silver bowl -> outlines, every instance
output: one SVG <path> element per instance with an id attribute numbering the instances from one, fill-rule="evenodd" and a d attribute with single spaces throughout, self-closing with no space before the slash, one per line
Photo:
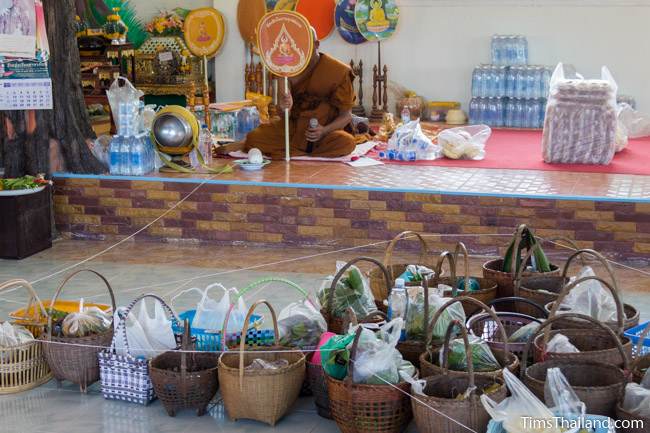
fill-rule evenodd
<path id="1" fill-rule="evenodd" d="M 179 148 L 190 146 L 193 139 L 193 133 L 191 125 L 184 118 L 173 113 L 163 113 L 155 118 L 152 127 L 153 134 L 158 144 L 164 147 Z"/>

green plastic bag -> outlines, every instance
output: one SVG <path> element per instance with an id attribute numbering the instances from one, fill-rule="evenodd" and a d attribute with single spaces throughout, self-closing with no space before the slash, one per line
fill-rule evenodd
<path id="1" fill-rule="evenodd" d="M 472 350 L 472 359 L 475 372 L 489 372 L 501 369 L 500 365 L 486 342 L 475 336 L 471 335 L 468 340 Z M 449 348 L 449 353 L 448 357 L 449 361 L 448 365 L 450 370 L 459 371 L 467 371 L 468 367 L 465 346 L 462 339 L 456 339 L 451 341 Z M 440 354 L 439 365 L 443 366 L 443 353 L 441 349 Z"/>
<path id="2" fill-rule="evenodd" d="M 338 380 L 343 380 L 347 375 L 348 366 L 350 357 L 350 353 L 348 348 L 354 340 L 354 333 L 350 334 L 344 335 L 336 335 L 329 340 L 319 349 L 321 352 L 321 364 L 326 374 Z"/>

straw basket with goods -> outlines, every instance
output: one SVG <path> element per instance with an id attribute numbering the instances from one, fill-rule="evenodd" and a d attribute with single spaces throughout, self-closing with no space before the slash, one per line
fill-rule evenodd
<path id="1" fill-rule="evenodd" d="M 224 352 L 219 359 L 219 379 L 221 386 L 221 392 L 226 410 L 231 420 L 252 419 L 274 426 L 288 411 L 298 398 L 305 376 L 305 356 L 300 352 L 279 345 L 279 332 L 275 311 L 267 301 L 259 301 L 252 305 L 247 315 L 245 324 L 259 305 L 265 304 L 271 312 L 276 339 L 274 346 L 260 350 L 246 350 L 243 341 L 237 352 Z M 274 363 L 273 368 L 253 368 L 255 362 L 263 365 Z M 224 329 L 228 325 L 224 322 Z"/>
<path id="2" fill-rule="evenodd" d="M 407 333 L 408 340 L 398 342 L 396 348 L 402 355 L 404 359 L 412 363 L 417 368 L 419 368 L 419 357 L 426 349 L 426 337 L 427 321 L 430 316 L 429 293 L 429 276 L 425 275 L 422 282 L 423 294 L 423 308 L 422 335 L 418 336 L 411 333 Z M 412 310 L 407 310 L 408 315 L 407 320 L 411 318 Z M 409 304 L 409 307 L 413 308 L 413 304 Z"/>
<path id="3" fill-rule="evenodd" d="M 508 339 L 508 349 L 516 356 L 521 359 L 527 341 L 510 341 L 515 333 L 524 327 L 534 322 L 540 324 L 548 316 L 543 307 L 527 299 L 515 297 L 507 298 L 495 299 L 487 304 L 490 308 L 496 309 L 495 313 L 498 318 L 505 329 Z M 479 313 L 469 318 L 467 326 L 472 332 L 475 335 L 487 342 L 491 349 L 496 350 L 504 350 L 504 342 L 500 334 L 498 324 L 493 320 L 491 315 L 487 313 Z M 536 317 L 511 311 L 518 310 L 518 306 L 523 304 L 537 312 Z M 504 311 L 500 305 L 510 305 L 509 310 Z"/>
<path id="4" fill-rule="evenodd" d="M 547 372 L 551 368 L 559 368 L 580 399 L 586 406 L 587 413 L 596 415 L 613 416 L 618 399 L 623 391 L 627 381 L 623 370 L 612 364 L 588 359 L 557 358 L 537 363 L 527 368 L 527 357 L 537 336 L 547 327 L 556 324 L 559 318 L 555 317 L 545 322 L 530 338 L 525 348 L 520 375 L 524 383 L 538 398 L 543 399 Z M 624 359 L 624 370 L 629 372 L 629 360 L 620 341 L 611 330 L 608 331 L 615 342 L 620 357 Z M 600 323 L 589 316 L 577 314 L 571 314 L 572 317 L 587 323 Z"/>
<path id="5" fill-rule="evenodd" d="M 181 351 L 169 351 L 157 356 L 151 360 L 149 372 L 154 389 L 155 394 L 162 403 L 169 416 L 174 417 L 178 411 L 185 409 L 195 410 L 198 416 L 203 416 L 206 412 L 209 403 L 215 395 L 219 387 L 217 371 L 218 353 L 196 352 L 191 342 L 189 321 L 185 320 L 181 346 Z"/>
<path id="6" fill-rule="evenodd" d="M 45 359 L 41 342 L 33 340 L 18 345 L 7 347 L 0 347 L 0 394 L 8 394 L 26 391 L 39 386 L 52 378 L 52 374 Z M 16 279 L 0 284 L 0 292 L 12 288 L 24 287 L 29 293 L 36 308 L 33 309 L 33 316 L 31 322 L 27 316 L 19 324 L 14 321 L 9 322 L 13 325 L 23 326 L 32 333 L 33 337 L 37 337 L 43 328 L 41 324 L 43 319 L 47 317 L 47 312 L 30 283 L 24 280 Z"/>
<path id="7" fill-rule="evenodd" d="M 52 312 L 50 312 L 46 333 L 40 337 L 43 341 L 45 356 L 55 378 L 60 384 L 64 379 L 79 385 L 81 392 L 86 392 L 87 387 L 100 379 L 100 374 L 98 356 L 99 352 L 110 345 L 113 337 L 113 328 L 112 323 L 104 332 L 94 333 L 81 337 L 53 336 L 53 323 Z M 111 299 L 112 312 L 116 307 L 114 293 L 106 278 L 94 270 L 79 270 L 66 277 L 57 289 L 50 305 L 57 309 L 57 301 L 65 285 L 74 277 L 83 272 L 89 272 L 99 277 L 106 287 Z"/>
<path id="8" fill-rule="evenodd" d="M 573 289 L 579 284 L 591 280 L 597 281 L 612 294 L 613 299 L 616 305 L 616 313 L 618 319 L 625 317 L 623 325 L 624 329 L 629 329 L 639 324 L 640 315 L 637 309 L 630 305 L 622 303 L 615 281 L 611 285 L 599 277 L 591 276 L 587 276 L 564 287 L 556 300 L 546 305 L 545 308 L 549 313 L 549 317 L 554 316 L 565 316 L 566 308 L 562 305 L 564 300 L 572 289 Z M 557 322 L 556 329 L 579 328 L 584 328 L 590 325 L 580 320 L 570 318 L 566 318 Z M 607 326 L 616 331 L 620 331 L 620 324 L 618 320 L 616 321 L 610 321 L 604 322 Z"/>
<path id="9" fill-rule="evenodd" d="M 342 380 L 338 380 L 328 375 L 326 377 L 332 415 L 342 433 L 401 433 L 408 425 L 412 418 L 412 413 L 409 395 L 410 387 L 409 382 L 402 382 L 395 385 L 383 384 L 379 385 L 357 384 L 352 382 L 362 328 L 358 327 L 350 352 L 350 359 L 347 377 Z"/>
<path id="10" fill-rule="evenodd" d="M 617 405 L 616 410 L 616 419 L 630 423 L 627 427 L 623 426 L 618 430 L 622 433 L 650 433 L 650 417 L 643 417 L 634 414 L 623 408 L 623 404 L 625 395 L 622 395 L 620 400 Z M 650 354 L 645 354 L 647 355 L 635 359 L 632 363 L 631 367 L 632 379 L 639 384 L 642 382 L 645 372 L 650 366 Z M 635 426 L 633 422 L 642 423 L 642 427 L 638 429 L 638 424 Z M 650 325 L 646 328 L 646 332 L 650 332 Z M 640 346 L 643 342 L 641 340 L 639 344 Z"/>
<path id="11" fill-rule="evenodd" d="M 426 352 L 421 355 L 420 360 L 421 373 L 422 377 L 434 376 L 442 374 L 444 369 L 438 364 L 441 350 L 444 352 L 448 349 L 451 334 L 447 333 L 442 347 L 435 347 L 432 337 L 434 328 L 438 320 L 441 318 L 444 311 L 455 303 L 466 302 L 479 308 L 486 312 L 498 326 L 502 341 L 507 342 L 507 335 L 504 327 L 497 315 L 488 307 L 484 304 L 472 298 L 462 297 L 458 297 L 449 301 L 440 307 L 430 322 L 428 334 L 429 348 Z M 502 377 L 502 373 L 504 368 L 516 373 L 519 366 L 519 359 L 509 351 L 509 344 L 505 343 L 502 350 L 494 350 L 493 354 L 501 368 L 493 371 L 474 373 L 480 377 Z M 467 371 L 458 371 L 450 370 L 446 373 L 450 376 L 461 377 L 468 377 Z"/>
<path id="12" fill-rule="evenodd" d="M 381 268 L 372 270 L 369 274 L 370 287 L 376 300 L 380 302 L 387 299 L 390 293 L 390 288 L 394 286 L 395 280 L 401 276 L 406 270 L 409 264 L 393 264 L 393 252 L 397 243 L 401 240 L 404 240 L 415 237 L 420 242 L 420 255 L 416 265 L 431 267 L 434 265 L 428 259 L 429 252 L 427 243 L 419 233 L 411 231 L 405 231 L 394 237 L 389 244 L 386 249 L 383 261 L 383 265 L 388 272 L 389 280 L 388 286 L 386 283 L 384 274 Z M 421 282 L 407 282 L 406 286 L 419 286 Z"/>
<path id="13" fill-rule="evenodd" d="M 152 294 L 148 294 L 139 297 L 128 305 L 118 325 L 110 348 L 99 352 L 98 356 L 99 360 L 102 393 L 105 399 L 119 400 L 146 405 L 155 399 L 154 390 L 149 371 L 149 361 L 145 358 L 137 358 L 131 354 L 127 337 L 126 322 L 129 315 L 137 304 L 148 298 L 159 302 L 166 311 L 168 318 L 175 322 L 179 322 L 175 314 L 162 298 Z M 118 354 L 116 348 L 116 341 L 118 337 L 122 339 L 125 354 Z"/>
<path id="14" fill-rule="evenodd" d="M 485 431 L 490 417 L 480 400 L 480 394 L 487 393 L 491 399 L 498 403 L 507 397 L 507 389 L 502 379 L 494 377 L 475 376 L 472 350 L 468 337 L 466 329 L 461 322 L 456 321 L 449 326 L 449 333 L 457 326 L 461 331 L 462 338 L 464 343 L 468 369 L 468 377 L 451 376 L 447 374 L 448 357 L 443 358 L 443 374 L 425 378 L 422 391 L 424 395 L 417 393 L 412 394 L 411 401 L 414 419 L 419 433 L 454 433 L 465 429 L 480 432 Z"/>
<path id="15" fill-rule="evenodd" d="M 358 257 L 346 263 L 338 272 L 332 282 L 328 292 L 326 305 L 322 305 L 321 313 L 325 319 L 328 325 L 328 331 L 338 334 L 342 334 L 346 332 L 345 325 L 347 319 L 343 316 L 339 317 L 333 313 L 334 309 L 334 294 L 338 284 L 348 270 L 357 263 L 362 262 L 367 262 L 376 265 L 384 276 L 385 292 L 389 294 L 392 287 L 391 280 L 388 272 L 381 262 L 373 258 L 367 257 Z M 375 303 L 379 303 L 379 299 L 375 299 Z M 383 304 L 381 310 L 385 311 Z"/>
<path id="16" fill-rule="evenodd" d="M 497 290 L 497 282 L 486 278 L 470 277 L 469 264 L 469 255 L 466 247 L 463 242 L 458 242 L 453 257 L 453 261 L 450 261 L 451 277 L 442 277 L 437 279 L 438 283 L 452 287 L 452 298 L 460 295 L 473 298 L 486 304 L 496 298 Z M 457 271 L 456 267 L 459 262 L 459 256 L 462 251 L 464 262 L 464 277 L 457 278 Z M 442 275 L 442 263 L 443 257 L 441 257 L 435 269 L 436 276 Z M 469 304 L 463 304 L 463 308 L 468 315 L 473 312 Z"/>
<path id="17" fill-rule="evenodd" d="M 527 270 L 523 270 L 523 276 L 535 275 L 550 276 L 559 274 L 560 270 L 556 265 L 545 262 L 545 258 L 537 240 L 526 225 L 520 225 L 514 235 L 512 241 L 504 258 L 492 260 L 485 263 L 483 267 L 483 277 L 496 281 L 498 286 L 497 297 L 510 297 L 514 295 L 514 283 L 519 267 L 527 267 L 530 263 L 521 261 L 521 251 L 524 247 L 527 250 L 534 249 L 535 258 L 540 260 L 535 263 L 541 267 L 539 261 L 543 263 L 547 266 L 547 270 L 540 272 L 531 272 Z"/>
<path id="18" fill-rule="evenodd" d="M 608 326 L 593 318 L 581 324 L 581 329 L 571 328 L 562 329 L 560 324 L 560 329 L 551 330 L 550 326 L 544 325 L 544 334 L 538 335 L 534 341 L 535 359 L 539 361 L 551 359 L 576 360 L 591 360 L 615 365 L 621 367 L 632 354 L 632 341 L 623 335 L 623 319 L 622 315 L 623 309 L 616 291 L 606 282 L 595 277 L 587 277 L 575 281 L 565 287 L 560 295 L 556 306 L 560 304 L 565 295 L 574 287 L 584 281 L 596 280 L 608 287 L 613 294 L 617 305 L 618 320 L 616 333 Z M 559 334 L 563 335 L 568 338 L 569 342 L 578 349 L 579 353 L 571 353 L 549 352 L 545 349 L 552 338 Z M 551 313 L 547 321 L 552 323 L 567 323 L 567 318 L 565 314 L 558 315 L 557 307 Z M 626 356 L 622 358 L 617 346 L 617 342 L 621 344 Z"/>

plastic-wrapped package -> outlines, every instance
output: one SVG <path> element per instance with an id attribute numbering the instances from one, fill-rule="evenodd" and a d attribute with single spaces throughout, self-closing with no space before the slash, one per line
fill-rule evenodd
<path id="1" fill-rule="evenodd" d="M 617 319 L 617 314 L 616 303 L 610 291 L 606 288 L 597 280 L 588 280 L 579 284 L 571 290 L 561 304 L 561 308 L 558 314 L 567 314 L 574 313 L 587 315 L 602 322 L 615 322 Z M 591 267 L 585 265 L 576 277 L 572 278 L 572 282 L 587 277 L 592 277 L 596 275 Z"/>
<path id="2" fill-rule="evenodd" d="M 13 325 L 8 322 L 0 323 L 0 348 L 14 347 L 35 340 L 31 332 L 22 326 L 17 325 Z"/>
<path id="3" fill-rule="evenodd" d="M 491 135 L 491 128 L 485 125 L 473 125 L 469 126 L 448 129 L 441 131 L 438 137 L 438 143 L 441 147 L 445 157 L 452 159 L 459 159 L 482 160 L 485 158 L 485 146 Z"/>
<path id="4" fill-rule="evenodd" d="M 336 317 L 342 317 L 350 306 L 358 317 L 366 317 L 368 314 L 377 310 L 374 299 L 368 280 L 356 266 L 351 266 L 346 273 L 338 282 L 334 292 L 332 310 L 334 311 L 328 312 Z M 328 297 L 332 282 L 334 277 L 329 276 L 323 283 L 318 292 L 318 300 L 323 307 L 327 308 L 328 304 Z M 337 271 L 344 267 L 346 262 L 337 262 Z"/>
<path id="5" fill-rule="evenodd" d="M 414 120 L 398 127 L 395 132 L 389 140 L 387 150 L 383 155 L 385 159 L 406 161 L 427 160 L 434 160 L 442 157 L 442 152 L 439 146 L 435 144 L 426 136 L 422 130 L 419 120 Z"/>
<path id="6" fill-rule="evenodd" d="M 425 266 L 417 265 L 408 265 L 405 270 L 397 279 L 402 279 L 406 282 L 421 282 L 423 279 L 423 275 L 430 275 L 434 273 L 434 271 Z"/>
<path id="7" fill-rule="evenodd" d="M 637 111 L 632 107 L 624 102 L 618 105 L 617 117 L 618 119 L 618 134 L 621 138 L 621 142 L 627 145 L 628 138 L 632 139 L 650 136 L 650 115 Z M 617 146 L 617 151 L 621 151 L 625 146 Z"/>
<path id="8" fill-rule="evenodd" d="M 119 329 L 122 321 L 125 320 L 126 332 L 129 347 L 129 351 L 132 356 L 149 359 L 164 351 L 175 349 L 177 346 L 172 327 L 172 320 L 167 317 L 167 313 L 159 302 L 154 302 L 154 317 L 150 316 L 147 310 L 146 300 L 142 300 L 136 307 L 128 317 L 120 319 L 124 314 L 119 310 L 115 313 L 114 320 L 115 333 L 124 332 Z M 117 353 L 121 355 L 126 355 L 126 350 L 122 336 L 121 334 L 115 340 L 115 348 Z"/>
<path id="9" fill-rule="evenodd" d="M 563 417 L 580 417 L 586 414 L 586 406 L 579 398 L 559 368 L 551 368 L 547 370 L 547 376 L 545 384 L 545 401 L 548 407 L 556 414 Z"/>
<path id="10" fill-rule="evenodd" d="M 614 156 L 616 149 L 617 117 L 617 107 L 616 103 L 617 85 L 607 68 L 603 66 L 600 80 L 566 79 L 562 63 L 559 63 L 552 77 L 550 97 L 548 102 L 542 142 L 543 157 L 545 162 L 551 163 L 598 164 L 606 165 L 610 163 Z"/>
<path id="11" fill-rule="evenodd" d="M 319 311 L 308 299 L 302 301 L 291 303 L 281 311 L 278 317 L 278 324 L 280 336 L 280 344 L 284 346 L 297 347 L 301 348 L 314 347 L 318 344 L 321 336 L 327 329 L 327 323 Z"/>
<path id="12" fill-rule="evenodd" d="M 407 310 L 406 321 L 406 333 L 409 339 L 418 340 L 425 339 L 427 330 L 425 326 L 424 309 L 424 296 L 423 291 L 419 291 L 414 300 L 410 302 Z M 439 342 L 443 341 L 448 327 L 453 320 L 457 320 L 462 323 L 466 323 L 466 316 L 461 303 L 454 303 L 444 311 L 439 319 L 436 323 L 433 330 L 433 341 Z M 451 293 L 451 287 L 443 285 L 439 285 L 437 289 L 432 290 L 429 294 L 429 317 L 426 323 L 430 322 L 438 309 L 452 299 L 443 297 L 443 292 Z"/>
<path id="13" fill-rule="evenodd" d="M 650 418 L 650 389 L 634 383 L 631 383 L 626 386 L 624 402 L 622 406 L 624 410 L 641 417 L 646 417 Z"/>
<path id="14" fill-rule="evenodd" d="M 241 330 L 248 310 L 243 299 L 234 288 L 228 289 L 218 283 L 207 286 L 204 291 L 195 288 L 184 291 L 178 294 L 175 298 L 189 291 L 197 291 L 203 295 L 196 308 L 196 313 L 191 324 L 192 328 L 204 329 L 221 331 L 228 311 L 232 308 L 229 318 L 226 332 L 237 332 Z M 209 293 L 212 288 L 220 288 L 224 293 L 221 299 L 217 301 L 209 296 Z M 234 298 L 238 298 L 237 304 L 232 307 L 231 300 Z"/>
<path id="15" fill-rule="evenodd" d="M 569 340 L 565 335 L 558 333 L 548 342 L 546 349 L 547 352 L 554 353 L 578 353 L 580 352 Z"/>
<path id="16" fill-rule="evenodd" d="M 118 127 L 118 133 L 124 135 L 128 135 L 128 131 L 119 131 L 120 127 L 124 122 L 123 116 L 131 119 L 135 122 L 136 118 L 139 114 L 140 104 L 140 99 L 144 96 L 143 92 L 135 88 L 131 82 L 126 78 L 121 76 L 116 78 L 106 92 L 114 122 Z M 123 81 L 123 85 L 119 84 Z"/>
<path id="17" fill-rule="evenodd" d="M 85 308 L 83 299 L 80 299 L 79 312 L 74 312 L 67 315 L 63 320 L 61 326 L 61 331 L 64 336 L 69 337 L 82 337 L 94 334 L 99 334 L 105 332 L 111 326 L 111 314 L 104 311 L 97 307 L 91 307 Z"/>
<path id="18" fill-rule="evenodd" d="M 540 323 L 534 321 L 520 328 L 509 336 L 508 341 L 510 343 L 524 343 L 528 341 L 532 335 L 536 332 L 540 325 Z"/>
<path id="19" fill-rule="evenodd" d="M 501 368 L 499 364 L 487 343 L 478 337 L 470 334 L 469 341 L 472 351 L 472 359 L 475 372 L 488 372 L 498 370 Z M 450 342 L 449 348 L 448 365 L 450 370 L 459 371 L 467 371 L 467 363 L 466 350 L 462 339 L 455 339 Z M 440 351 L 439 365 L 443 365 L 443 351 Z"/>

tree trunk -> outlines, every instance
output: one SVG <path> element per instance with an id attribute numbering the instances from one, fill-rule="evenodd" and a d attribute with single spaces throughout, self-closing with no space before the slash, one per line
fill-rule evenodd
<path id="1" fill-rule="evenodd" d="M 0 136 L 4 143 L 3 157 L 6 177 L 15 177 L 27 174 L 48 173 L 59 168 L 51 166 L 50 161 L 59 157 L 59 153 L 68 172 L 79 173 L 100 173 L 104 171 L 102 164 L 95 158 L 86 142 L 95 137 L 86 109 L 81 84 L 80 60 L 74 27 L 75 7 L 75 0 L 43 0 L 44 11 L 50 49 L 50 65 L 53 89 L 53 110 L 23 111 L 5 111 L 0 122 Z"/>

